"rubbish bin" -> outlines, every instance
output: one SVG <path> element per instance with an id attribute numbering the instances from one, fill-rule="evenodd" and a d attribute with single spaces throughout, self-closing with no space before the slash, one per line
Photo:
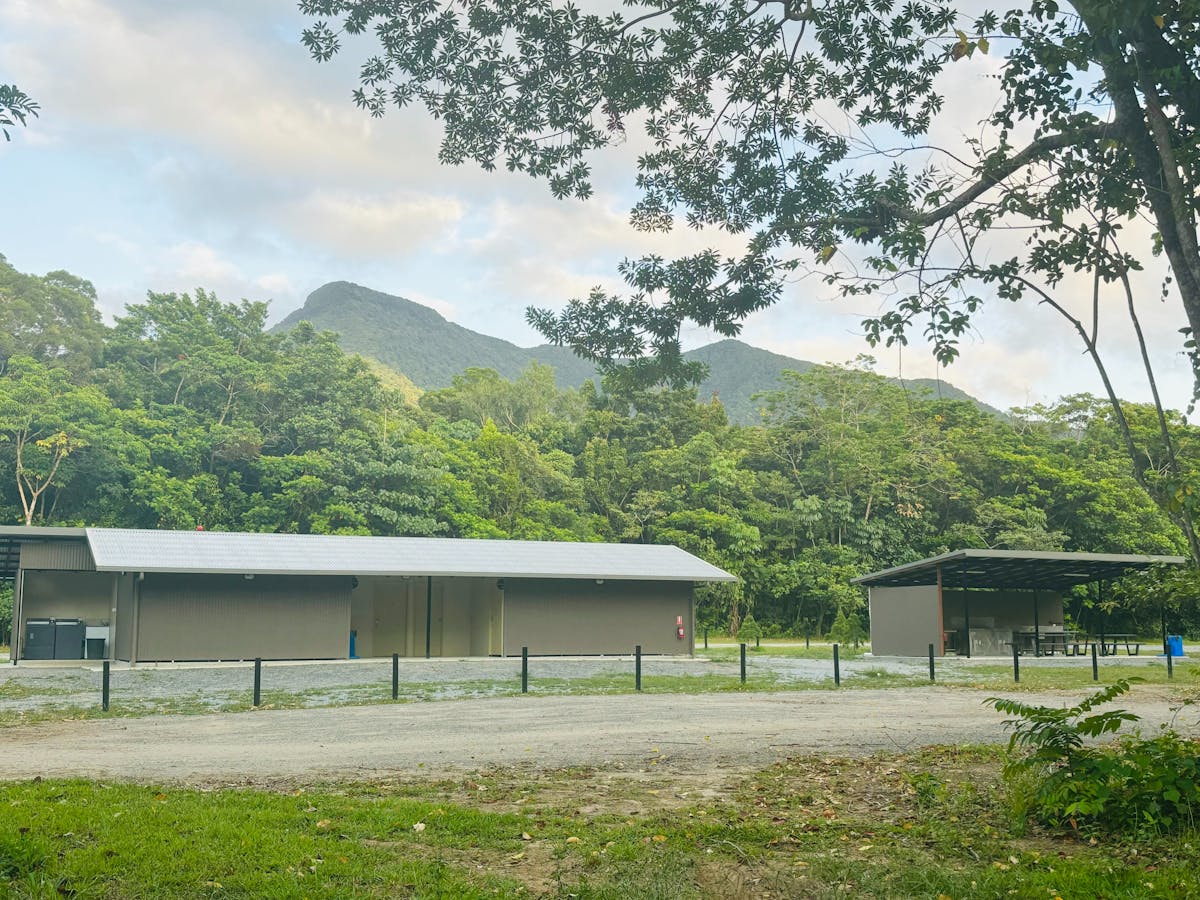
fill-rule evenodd
<path id="1" fill-rule="evenodd" d="M 86 658 L 89 660 L 101 660 L 105 658 L 105 649 L 106 639 L 102 637 L 89 637 L 85 639 L 86 649 Z"/>
<path id="2" fill-rule="evenodd" d="M 1184 656 L 1183 645 L 1183 639 L 1181 635 L 1167 635 L 1167 643 L 1169 652 L 1172 657 L 1180 657 Z"/>

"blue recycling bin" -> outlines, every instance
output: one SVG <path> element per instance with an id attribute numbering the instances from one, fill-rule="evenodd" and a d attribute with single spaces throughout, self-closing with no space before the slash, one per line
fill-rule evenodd
<path id="1" fill-rule="evenodd" d="M 349 642 L 349 659 L 357 659 L 356 646 L 357 633 L 356 630 L 351 630 Z"/>
<path id="2" fill-rule="evenodd" d="M 1183 639 L 1181 635 L 1167 635 L 1167 641 L 1168 651 L 1172 657 L 1180 657 L 1184 656 L 1183 645 Z"/>

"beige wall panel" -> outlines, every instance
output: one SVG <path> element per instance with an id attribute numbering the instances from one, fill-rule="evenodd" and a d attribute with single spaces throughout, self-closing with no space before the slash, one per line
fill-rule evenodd
<path id="1" fill-rule="evenodd" d="M 874 656 L 926 656 L 930 642 L 935 645 L 935 652 L 941 648 L 941 632 L 939 618 L 937 586 L 871 587 L 869 593 L 871 648 Z"/>
<path id="2" fill-rule="evenodd" d="M 54 571 L 25 571 L 24 579 L 22 614 L 24 622 L 31 618 L 79 618 L 94 626 L 110 622 L 113 578 L 111 573 Z"/>
<path id="3" fill-rule="evenodd" d="M 344 658 L 348 656 L 351 580 L 347 577 L 262 576 L 249 580 L 237 576 L 151 574 L 142 582 L 137 641 L 137 660 L 268 659 Z"/>
<path id="4" fill-rule="evenodd" d="M 29 569 L 78 571 L 95 571 L 95 565 L 87 545 L 82 539 L 78 541 L 50 541 L 35 543 L 22 543 L 20 562 L 22 568 Z"/>
<path id="5" fill-rule="evenodd" d="M 689 631 L 681 641 L 675 637 L 676 617 L 682 616 L 686 627 L 692 622 L 692 591 L 689 583 L 662 582 L 608 581 L 603 584 L 582 580 L 560 580 L 554 581 L 505 579 L 504 606 L 504 655 L 519 655 L 523 646 L 528 646 L 530 654 L 629 654 L 639 643 L 647 654 L 687 654 L 692 652 L 693 638 Z"/>
<path id="6" fill-rule="evenodd" d="M 374 602 L 375 588 L 374 579 L 362 579 L 358 587 L 353 589 L 350 596 L 351 606 L 351 630 L 355 632 L 355 654 L 361 658 L 367 658 L 374 655 Z"/>

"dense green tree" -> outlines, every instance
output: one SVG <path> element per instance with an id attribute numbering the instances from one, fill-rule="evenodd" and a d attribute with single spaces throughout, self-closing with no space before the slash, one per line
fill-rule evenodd
<path id="1" fill-rule="evenodd" d="M 79 374 L 98 364 L 105 335 L 105 330 L 95 306 L 96 294 L 92 283 L 63 271 L 56 271 L 40 277 L 19 273 L 0 254 L 0 364 L 16 355 L 28 356 L 51 365 L 61 365 Z"/>

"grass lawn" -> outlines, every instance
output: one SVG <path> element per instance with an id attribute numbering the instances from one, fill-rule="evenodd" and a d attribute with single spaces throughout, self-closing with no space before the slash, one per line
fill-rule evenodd
<path id="1" fill-rule="evenodd" d="M 190 789 L 76 781 L 49 781 L 0 785 L 0 894 L 17 897 L 133 898 L 216 897 L 526 897 L 635 898 L 764 897 L 977 897 L 1114 898 L 1196 896 L 1200 891 L 1200 836 L 1112 842 L 1030 829 L 1010 816 L 998 775 L 1001 759 L 995 748 L 942 748 L 915 754 L 852 759 L 800 758 L 721 783 L 649 768 L 633 774 L 610 771 L 484 772 L 441 783 L 397 780 L 335 785 L 281 785 L 276 789 Z"/>

